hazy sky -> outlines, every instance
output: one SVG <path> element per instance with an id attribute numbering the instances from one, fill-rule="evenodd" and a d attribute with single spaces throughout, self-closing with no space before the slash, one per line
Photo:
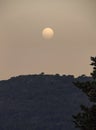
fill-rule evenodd
<path id="1" fill-rule="evenodd" d="M 76 76 L 83 74 L 89 75 L 92 70 L 90 63 L 90 56 L 95 56 L 96 54 L 96 0 L 0 0 L 0 79 L 6 79 L 12 76 L 20 75 L 25 74 L 31 74 L 44 72 L 48 74 L 53 74 L 57 73 L 64 74 L 73 74 Z M 54 29 L 55 34 L 53 38 L 49 40 L 42 38 L 42 30 L 46 27 L 50 27 Z"/>

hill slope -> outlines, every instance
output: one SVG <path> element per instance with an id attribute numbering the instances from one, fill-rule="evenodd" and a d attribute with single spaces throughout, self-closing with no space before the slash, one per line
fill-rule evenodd
<path id="1" fill-rule="evenodd" d="M 72 115 L 80 110 L 79 108 L 80 104 L 86 104 L 88 105 L 89 103 L 86 96 L 75 87 L 72 82 L 76 80 L 73 76 L 69 76 L 49 75 L 28 75 L 26 76 L 22 76 L 14 77 L 8 80 L 4 81 L 0 81 L 0 130 L 65 130 L 63 129 L 70 130 L 75 130 L 74 125 L 72 121 Z M 84 77 L 80 77 L 77 79 L 84 81 L 88 80 L 91 78 Z"/>

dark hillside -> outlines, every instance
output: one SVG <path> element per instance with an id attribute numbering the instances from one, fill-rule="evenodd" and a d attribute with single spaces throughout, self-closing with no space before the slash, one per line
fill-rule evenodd
<path id="1" fill-rule="evenodd" d="M 0 81 L 0 130 L 65 130 L 63 129 L 70 130 L 75 130 L 74 125 L 72 121 L 72 115 L 80 110 L 79 106 L 81 105 L 79 104 L 84 104 L 89 105 L 89 103 L 86 96 L 75 87 L 72 82 L 76 80 L 78 80 L 73 77 L 75 76 L 68 75 L 70 76 L 62 75 L 64 76 L 56 75 L 46 75 L 40 74 L 42 75 L 31 75 L 14 77 L 8 80 L 2 81 Z M 90 77 L 81 76 L 78 79 L 83 81 L 91 79 Z"/>

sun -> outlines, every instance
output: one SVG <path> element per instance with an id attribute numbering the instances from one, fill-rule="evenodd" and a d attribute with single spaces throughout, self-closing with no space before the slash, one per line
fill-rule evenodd
<path id="1" fill-rule="evenodd" d="M 52 28 L 48 27 L 46 29 L 45 27 L 42 31 L 42 35 L 44 39 L 49 39 L 53 38 L 54 34 L 54 30 Z"/>

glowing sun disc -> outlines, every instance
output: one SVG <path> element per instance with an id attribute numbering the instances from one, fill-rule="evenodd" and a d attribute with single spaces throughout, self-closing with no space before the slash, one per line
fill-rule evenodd
<path id="1" fill-rule="evenodd" d="M 51 39 L 54 35 L 54 32 L 52 28 L 46 27 L 48 28 L 45 28 L 43 29 L 42 34 L 43 38 L 47 39 Z"/>

